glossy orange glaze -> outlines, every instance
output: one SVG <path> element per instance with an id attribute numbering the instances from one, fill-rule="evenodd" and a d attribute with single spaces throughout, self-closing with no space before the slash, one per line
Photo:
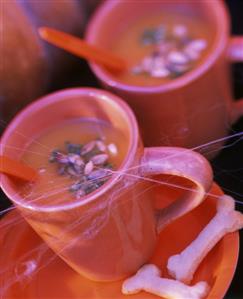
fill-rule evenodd
<path id="1" fill-rule="evenodd" d="M 67 211 L 61 211 L 49 213 L 42 213 L 37 211 L 34 215 L 23 209 L 23 214 L 31 221 L 31 225 L 48 244 L 76 271 L 93 280 L 114 280 L 127 276 L 151 256 L 156 241 L 155 220 L 152 207 L 152 202 L 145 191 L 150 185 L 142 180 L 130 178 L 126 173 L 124 179 L 117 183 L 115 188 L 106 193 L 95 202 Z M 58 208 L 59 204 L 67 204 L 77 201 L 69 191 L 69 187 L 73 182 L 70 177 L 58 176 L 55 164 L 47 162 L 53 148 L 63 150 L 65 141 L 69 141 L 73 143 L 86 143 L 99 137 L 103 137 L 106 144 L 113 143 L 117 145 L 118 153 L 116 157 L 111 157 L 110 162 L 116 166 L 114 170 L 118 169 L 127 153 L 128 147 L 128 137 L 105 122 L 78 119 L 64 122 L 41 133 L 38 138 L 31 140 L 31 144 L 27 146 L 21 159 L 35 169 L 45 169 L 36 183 L 31 185 L 25 185 L 21 193 L 27 202 L 46 207 L 50 206 Z M 41 219 L 45 219 L 44 224 Z"/>
<path id="2" fill-rule="evenodd" d="M 136 174 L 139 170 L 138 165 L 144 149 L 139 138 L 135 119 L 126 105 L 113 95 L 104 90 L 88 89 L 72 89 L 52 94 L 26 108 L 12 124 L 2 141 L 2 146 L 5 154 L 11 157 L 21 158 L 36 168 L 47 166 L 50 172 L 50 178 L 44 178 L 32 188 L 37 193 L 42 193 L 41 199 L 31 201 L 24 197 L 23 192 L 30 190 L 28 185 L 24 186 L 25 191 L 15 182 L 5 177 L 7 181 L 9 196 L 13 195 L 15 203 L 22 214 L 36 231 L 56 253 L 77 271 L 87 277 L 94 280 L 115 280 L 130 274 L 151 256 L 156 240 L 156 224 L 151 201 L 145 191 L 148 186 L 144 181 L 128 175 L 128 168 L 133 168 Z M 81 200 L 75 202 L 66 191 L 59 196 L 51 197 L 49 193 L 56 190 L 55 184 L 48 186 L 49 179 L 54 180 L 59 184 L 52 165 L 45 165 L 50 152 L 54 147 L 62 145 L 66 138 L 71 139 L 75 142 L 84 141 L 97 134 L 98 129 L 103 129 L 108 140 L 116 143 L 120 153 L 116 162 L 122 176 L 115 175 L 107 183 Z M 78 132 L 84 126 L 79 124 L 62 125 L 84 117 L 107 124 L 104 129 L 104 125 L 100 125 L 94 130 L 94 125 L 89 126 L 85 125 L 85 136 Z M 126 163 L 126 174 L 122 173 Z M 8 145 L 5 146 L 4 138 Z M 1 181 L 4 185 L 4 177 Z"/>
<path id="3" fill-rule="evenodd" d="M 0 227 L 0 247 L 2 248 L 0 257 L 1 277 L 2 286 L 8 286 L 4 294 L 4 298 L 18 299 L 20 298 L 31 299 L 35 298 L 84 299 L 109 299 L 113 298 L 120 299 L 124 299 L 128 297 L 120 292 L 124 280 L 107 283 L 94 282 L 73 271 L 69 266 L 53 253 L 33 231 L 29 225 L 16 213 L 11 213 L 1 220 Z M 161 269 L 163 277 L 169 277 L 166 269 L 167 261 L 170 256 L 183 250 L 197 235 L 210 220 L 215 213 L 216 202 L 215 197 L 208 196 L 204 203 L 190 213 L 179 219 L 162 231 L 159 236 L 156 248 L 150 262 L 154 263 Z M 196 273 L 192 284 L 204 280 L 208 282 L 211 289 L 209 294 L 206 299 L 223 299 L 234 274 L 237 263 L 239 248 L 239 234 L 236 232 L 225 236 L 205 258 Z M 166 203 L 170 202 L 169 198 L 173 198 L 176 194 L 175 190 L 164 186 L 158 186 L 147 191 L 151 198 L 160 198 L 160 194 L 163 193 Z M 138 293 L 130 298 L 149 299 L 155 299 L 159 297 L 145 292 Z M 215 184 L 209 193 L 217 196 L 223 193 Z M 25 267 L 32 262 L 33 267 L 28 276 L 24 275 Z M 89 260 L 96 259 L 91 251 Z M 159 201 L 157 207 L 163 206 L 163 202 Z M 15 276 L 17 272 L 20 276 Z"/>
<path id="4" fill-rule="evenodd" d="M 70 128 L 65 128 L 65 123 L 80 119 L 87 118 L 101 121 L 109 125 L 104 131 L 110 141 L 117 132 L 121 132 L 114 138 L 120 151 L 117 169 L 109 181 L 99 188 L 78 200 L 74 200 L 66 193 L 61 197 L 50 197 L 49 189 L 44 186 L 49 181 L 44 179 L 40 183 L 38 192 L 42 191 L 42 198 L 37 200 L 29 200 L 24 197 L 22 188 L 6 176 L 1 175 L 1 184 L 4 191 L 15 204 L 27 221 L 49 246 L 78 273 L 92 280 L 103 281 L 111 281 L 123 278 L 133 273 L 151 257 L 156 243 L 157 233 L 166 225 L 198 206 L 205 199 L 204 195 L 210 188 L 212 181 L 212 171 L 208 162 L 197 153 L 183 149 L 165 147 L 144 149 L 139 134 L 135 117 L 128 106 L 116 96 L 106 91 L 89 88 L 78 88 L 61 91 L 48 95 L 29 106 L 16 117 L 5 132 L 1 141 L 2 152 L 12 158 L 19 159 L 26 152 L 25 160 L 37 167 L 43 167 L 43 160 L 46 161 L 47 155 L 54 145 L 59 146 L 64 142 L 63 138 L 72 137 L 76 142 L 80 135 L 78 131 L 83 125 L 72 124 Z M 153 198 L 148 191 L 155 187 L 150 177 L 154 174 L 164 174 L 184 177 L 190 182 L 189 186 L 175 202 L 174 206 L 162 212 L 159 221 L 155 214 L 152 202 Z M 94 134 L 92 122 L 87 134 L 87 125 L 85 125 L 85 136 Z M 35 159 L 33 152 L 44 154 L 42 158 Z M 32 145 L 35 138 L 38 145 Z M 161 192 L 161 202 L 164 198 Z M 54 186 L 51 191 L 56 191 Z M 49 171 L 53 174 L 53 169 Z"/>
<path id="5" fill-rule="evenodd" d="M 124 29 L 133 24 L 146 16 L 155 15 L 159 12 L 171 12 L 179 14 L 185 17 L 189 16 L 191 20 L 203 20 L 203 28 L 200 27 L 200 33 L 204 27 L 209 29 L 207 40 L 214 39 L 210 43 L 210 50 L 206 57 L 201 61 L 199 65 L 183 75 L 165 83 L 150 86 L 146 85 L 133 85 L 123 82 L 100 66 L 94 63 L 90 63 L 91 68 L 104 87 L 112 91 L 128 102 L 136 115 L 141 131 L 145 146 L 159 146 L 164 145 L 196 148 L 209 157 L 215 156 L 224 143 L 223 138 L 227 136 L 230 125 L 243 114 L 243 101 L 234 102 L 231 86 L 230 73 L 230 61 L 242 61 L 242 38 L 230 40 L 230 21 L 226 6 L 221 0 L 207 1 L 200 0 L 196 1 L 184 0 L 164 1 L 114 0 L 107 0 L 101 4 L 87 26 L 86 39 L 89 43 L 107 48 L 122 35 Z M 133 51 L 132 47 L 127 47 L 125 56 L 129 59 L 130 53 Z"/>

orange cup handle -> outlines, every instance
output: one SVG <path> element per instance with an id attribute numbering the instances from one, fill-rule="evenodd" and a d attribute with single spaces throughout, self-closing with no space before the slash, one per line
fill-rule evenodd
<path id="1" fill-rule="evenodd" d="M 236 37 L 231 37 L 228 50 L 228 56 L 231 62 L 235 63 L 236 62 L 243 62 L 243 36 L 238 36 Z"/>
<path id="2" fill-rule="evenodd" d="M 230 60 L 230 61 L 234 63 L 239 62 L 243 62 L 243 36 L 239 36 L 235 37 L 230 38 L 230 42 L 228 50 L 228 57 Z M 235 123 L 242 115 L 243 117 L 243 99 L 240 99 L 235 102 L 233 102 L 231 113 L 231 124 Z"/>
<path id="3" fill-rule="evenodd" d="M 212 169 L 208 161 L 204 157 L 197 153 L 188 149 L 173 147 L 154 147 L 150 148 L 146 148 L 141 161 L 141 171 L 143 176 L 147 176 L 163 174 L 186 178 L 193 184 L 193 187 L 185 188 L 185 192 L 182 197 L 178 199 L 168 206 L 158 212 L 157 231 L 158 233 L 167 225 L 176 219 L 184 215 L 199 205 L 205 197 L 206 192 L 210 189 L 213 181 L 213 176 Z"/>

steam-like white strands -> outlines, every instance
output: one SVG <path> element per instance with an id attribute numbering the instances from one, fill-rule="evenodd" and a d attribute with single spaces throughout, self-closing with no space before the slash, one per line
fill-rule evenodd
<path id="1" fill-rule="evenodd" d="M 163 185 L 167 185 L 176 188 L 191 191 L 196 191 L 189 188 L 185 188 L 172 183 L 165 182 L 161 182 L 161 181 L 149 178 L 142 177 L 138 175 L 135 178 L 133 174 L 132 174 L 124 172 L 115 172 L 115 171 L 112 173 L 117 173 L 121 175 L 121 177 L 128 177 L 132 176 L 131 178 L 152 182 L 156 184 Z M 198 149 L 206 147 L 206 146 L 230 139 L 234 137 L 238 137 L 243 135 L 243 132 L 242 132 L 214 141 L 213 141 L 204 145 L 199 146 L 192 149 Z M 79 225 L 79 224 L 81 220 L 79 218 L 76 223 L 75 223 L 70 227 L 66 229 L 67 232 L 70 228 L 72 230 L 74 226 L 75 225 Z M 108 217 L 113 202 L 109 202 L 109 208 L 107 212 L 107 217 Z M 49 260 L 44 262 L 41 267 L 42 268 L 49 264 L 49 263 L 52 259 Z M 227 147 L 233 146 L 234 145 L 241 140 L 241 139 L 231 144 L 226 146 Z M 206 194 L 216 198 L 220 197 L 219 196 L 209 193 Z M 33 199 L 33 202 L 37 202 L 43 197 Z M 144 190 L 141 194 L 137 194 L 137 199 L 144 192 L 146 192 L 146 190 Z M 138 169 L 142 166 L 140 164 L 139 166 L 135 166 L 134 169 Z M 53 192 L 62 192 L 62 190 L 58 189 L 60 190 L 53 190 Z M 40 270 L 40 268 L 37 268 L 33 271 L 36 272 Z M 6 269 L 2 269 L 1 273 L 4 273 Z M 124 190 L 125 193 L 127 191 L 123 189 L 122 187 L 120 191 Z M 242 202 L 236 201 L 237 203 L 242 204 L 243 204 Z M 73 242 L 75 243 L 78 239 L 74 239 Z M 127 170 L 127 172 L 131 170 L 133 168 L 131 168 Z M 39 250 L 38 246 L 37 248 L 36 246 L 35 250 Z M 160 159 L 161 162 L 165 159 Z M 87 218 L 91 215 L 86 215 Z M 150 187 L 153 189 L 154 185 Z M 53 255 L 53 260 L 55 257 L 55 255 Z M 62 248 L 63 251 L 66 248 Z M 38 251 L 40 253 L 41 251 L 42 250 Z M 148 191 L 150 188 L 149 186 Z M 5 211 L 8 210 L 7 208 Z M 42 257 L 44 254 L 43 252 Z"/>

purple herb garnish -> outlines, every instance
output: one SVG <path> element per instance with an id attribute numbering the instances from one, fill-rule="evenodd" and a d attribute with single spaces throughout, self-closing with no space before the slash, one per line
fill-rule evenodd
<path id="1" fill-rule="evenodd" d="M 109 161 L 110 155 L 117 155 L 117 149 L 116 145 L 112 143 L 107 146 L 101 139 L 97 139 L 82 145 L 80 144 L 74 144 L 70 142 L 65 142 L 65 151 L 61 151 L 57 149 L 52 151 L 49 158 L 49 162 L 57 164 L 57 173 L 63 176 L 67 176 L 73 181 L 69 189 L 70 192 L 74 194 L 75 198 L 79 199 L 83 196 L 92 192 L 101 186 L 111 177 L 113 166 Z"/>

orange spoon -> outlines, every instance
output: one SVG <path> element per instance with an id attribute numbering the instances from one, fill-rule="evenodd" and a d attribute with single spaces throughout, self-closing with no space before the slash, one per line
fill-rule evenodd
<path id="1" fill-rule="evenodd" d="M 115 71 L 124 71 L 126 68 L 126 63 L 123 59 L 104 49 L 101 49 L 96 46 L 88 44 L 87 42 L 81 39 L 69 34 L 53 29 L 46 27 L 41 27 L 38 31 L 42 39 L 43 39 L 54 45 L 67 51 L 77 56 L 94 62 L 100 64 L 109 69 Z"/>
<path id="2" fill-rule="evenodd" d="M 37 173 L 35 170 L 21 162 L 17 161 L 5 156 L 0 156 L 0 172 L 26 181 L 35 181 L 37 178 Z"/>

